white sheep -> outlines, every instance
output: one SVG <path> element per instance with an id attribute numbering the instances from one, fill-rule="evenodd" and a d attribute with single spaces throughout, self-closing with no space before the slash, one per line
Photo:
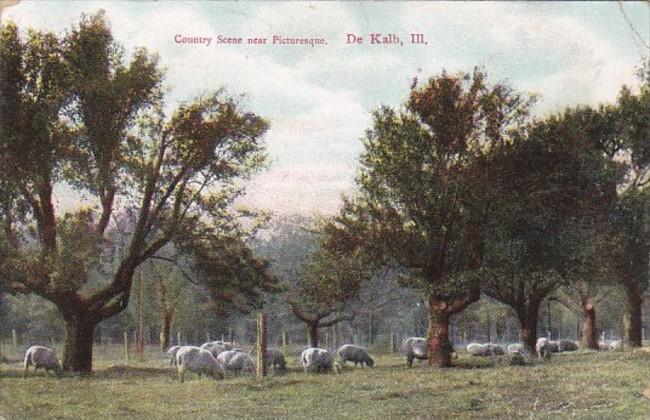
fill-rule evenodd
<path id="1" fill-rule="evenodd" d="M 427 339 L 420 337 L 410 337 L 404 341 L 403 349 L 406 354 L 407 360 L 407 367 L 412 367 L 413 359 L 426 360 L 428 357 L 428 348 Z"/>
<path id="2" fill-rule="evenodd" d="M 180 346 L 176 351 L 174 366 L 178 367 L 183 356 L 186 352 L 188 352 L 193 349 L 200 349 L 198 348 L 200 347 L 184 345 L 186 346 Z"/>
<path id="3" fill-rule="evenodd" d="M 600 340 L 599 343 L 599 348 L 602 350 L 609 351 L 616 350 L 620 349 L 622 345 L 622 341 L 620 340 Z"/>
<path id="4" fill-rule="evenodd" d="M 210 351 L 215 358 L 216 358 L 220 355 L 219 354 L 225 351 L 230 350 L 232 347 L 231 345 L 229 350 L 220 340 L 215 342 L 208 342 L 201 345 L 200 348 L 204 350 Z"/>
<path id="5" fill-rule="evenodd" d="M 353 362 L 356 367 L 360 362 L 363 367 L 364 363 L 366 366 L 373 367 L 374 365 L 374 360 L 370 356 L 365 348 L 358 346 L 350 344 L 346 344 L 337 349 L 337 354 L 340 358 L 343 365 L 348 361 Z"/>
<path id="6" fill-rule="evenodd" d="M 507 350 L 508 353 L 520 353 L 520 354 L 524 352 L 524 348 L 523 344 L 519 343 L 516 343 L 508 345 Z"/>
<path id="7" fill-rule="evenodd" d="M 177 353 L 177 371 L 180 382 L 184 382 L 184 375 L 186 371 L 197 373 L 200 377 L 203 374 L 209 375 L 215 379 L 223 378 L 223 368 L 217 361 L 209 351 L 191 346 L 183 346 Z"/>
<path id="8" fill-rule="evenodd" d="M 557 351 L 558 346 L 546 337 L 542 337 L 537 340 L 536 347 L 536 351 L 538 359 L 546 358 L 550 358 L 552 352 Z"/>
<path id="9" fill-rule="evenodd" d="M 170 366 L 176 366 L 176 355 L 177 351 L 183 346 L 176 345 L 169 348 L 166 353 L 169 356 L 170 360 Z"/>
<path id="10" fill-rule="evenodd" d="M 466 346 L 466 351 L 473 356 L 479 356 L 483 357 L 492 355 L 492 349 L 489 344 L 471 343 Z"/>
<path id="11" fill-rule="evenodd" d="M 329 372 L 334 368 L 333 358 L 327 350 L 320 348 L 312 347 L 304 350 L 301 355 L 301 365 L 305 372 Z"/>
<path id="12" fill-rule="evenodd" d="M 62 372 L 62 368 L 55 353 L 54 349 L 44 346 L 36 345 L 28 348 L 25 354 L 23 377 L 25 377 L 29 366 L 34 366 L 35 371 L 39 368 L 45 369 L 46 373 L 52 370 L 55 374 L 60 375 Z"/>
<path id="13" fill-rule="evenodd" d="M 252 373 L 255 369 L 255 364 L 252 358 L 248 354 L 238 351 L 232 350 L 228 350 L 219 354 L 217 360 L 224 369 L 233 372 L 245 372 Z"/>

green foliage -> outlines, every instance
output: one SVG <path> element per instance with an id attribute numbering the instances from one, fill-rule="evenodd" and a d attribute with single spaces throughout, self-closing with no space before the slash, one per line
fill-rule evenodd
<path id="1" fill-rule="evenodd" d="M 477 284 L 476 270 L 480 265 L 484 224 L 492 191 L 492 172 L 488 159 L 494 148 L 508 139 L 510 131 L 526 117 L 531 99 L 516 93 L 504 84 L 488 85 L 485 81 L 485 74 L 477 70 L 472 74 L 451 75 L 445 72 L 432 78 L 420 88 L 414 83 L 409 99 L 399 111 L 384 106 L 373 112 L 373 127 L 367 131 L 364 141 L 365 150 L 361 159 L 362 167 L 357 181 L 361 194 L 358 199 L 346 202 L 340 216 L 328 229 L 334 239 L 328 245 L 333 249 L 368 253 L 386 265 L 406 268 L 410 274 L 405 283 L 426 293 L 450 297 Z"/>

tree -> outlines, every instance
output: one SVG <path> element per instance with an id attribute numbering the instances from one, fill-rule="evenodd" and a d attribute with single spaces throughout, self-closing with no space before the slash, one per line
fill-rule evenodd
<path id="1" fill-rule="evenodd" d="M 449 341 L 449 319 L 480 297 L 479 270 L 482 264 L 487 216 L 491 210 L 492 178 L 489 156 L 494 147 L 508 139 L 510 129 L 523 121 L 527 114 L 531 99 L 515 92 L 504 84 L 487 85 L 484 73 L 477 70 L 472 75 L 443 73 L 430 79 L 422 87 L 414 80 L 407 102 L 398 110 L 383 106 L 373 112 L 373 126 L 366 133 L 360 171 L 357 181 L 360 191 L 359 196 L 346 202 L 335 222 L 329 228 L 333 239 L 327 248 L 344 252 L 364 252 L 383 265 L 409 271 L 403 278 L 403 284 L 420 291 L 428 307 L 429 321 L 429 365 L 451 366 L 451 345 Z"/>
<path id="2" fill-rule="evenodd" d="M 532 123 L 513 134 L 514 142 L 500 146 L 494 155 L 495 181 L 499 192 L 494 211 L 490 214 L 484 267 L 489 280 L 485 282 L 484 293 L 512 307 L 518 316 L 521 327 L 521 341 L 530 352 L 534 350 L 537 338 L 538 315 L 541 303 L 558 287 L 597 276 L 599 270 L 605 272 L 608 260 L 605 246 L 608 228 L 608 205 L 614 195 L 615 171 L 604 158 L 585 130 L 576 123 L 569 110 L 566 114 L 553 116 Z"/>
<path id="3" fill-rule="evenodd" d="M 287 301 L 297 319 L 307 324 L 310 346 L 318 348 L 318 329 L 332 326 L 343 321 L 351 321 L 356 316 L 355 305 L 359 303 L 359 299 L 362 287 L 372 274 L 372 270 L 364 266 L 364 262 L 361 258 L 345 257 L 331 253 L 321 247 L 311 257 L 293 281 L 289 281 L 287 285 Z"/>
<path id="4" fill-rule="evenodd" d="M 618 187 L 619 195 L 618 206 L 615 218 L 615 224 L 619 230 L 618 242 L 620 251 L 618 267 L 621 283 L 625 290 L 624 337 L 627 345 L 634 347 L 642 347 L 642 312 L 643 294 L 647 291 L 650 278 L 649 270 L 650 262 L 650 110 L 650 66 L 646 65 L 640 72 L 642 82 L 639 93 L 635 95 L 626 86 L 622 88 L 614 111 L 617 124 L 616 147 L 608 154 L 612 160 L 623 160 L 625 171 Z"/>
<path id="5" fill-rule="evenodd" d="M 261 117 L 243 110 L 238 99 L 217 91 L 180 105 L 170 116 L 165 115 L 161 85 L 162 75 L 156 58 L 143 49 L 136 51 L 127 65 L 123 48 L 113 39 L 103 13 L 86 16 L 63 37 L 31 31 L 23 41 L 13 23 L 3 27 L 0 51 L 0 87 L 3 93 L 0 105 L 2 188 L 3 195 L 0 282 L 10 291 L 36 294 L 54 303 L 66 322 L 66 339 L 63 362 L 66 371 L 86 372 L 92 369 L 92 339 L 97 324 L 127 308 L 135 270 L 175 241 L 214 236 L 228 229 L 235 233 L 240 215 L 232 210 L 234 201 L 242 192 L 243 181 L 264 164 L 262 137 L 269 126 Z M 81 194 L 94 198 L 99 205 L 57 216 L 52 196 L 55 185 L 68 184 Z M 136 219 L 125 249 L 118 251 L 110 239 L 111 217 L 116 206 Z M 117 264 L 105 263 L 112 255 Z"/>

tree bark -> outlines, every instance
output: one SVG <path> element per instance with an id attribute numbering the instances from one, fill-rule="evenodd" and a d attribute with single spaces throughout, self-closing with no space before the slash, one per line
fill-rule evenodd
<path id="1" fill-rule="evenodd" d="M 310 344 L 311 347 L 318 347 L 318 324 L 317 322 L 315 323 L 309 323 L 308 326 L 308 332 Z"/>
<path id="2" fill-rule="evenodd" d="M 429 307 L 429 326 L 427 335 L 429 345 L 428 366 L 447 367 L 452 366 L 451 358 L 451 354 L 453 350 L 452 346 L 449 340 L 449 324 L 450 316 L 447 311 Z"/>
<path id="3" fill-rule="evenodd" d="M 428 346 L 428 365 L 431 367 L 452 367 L 451 359 L 453 347 L 449 339 L 449 324 L 451 316 L 462 311 L 468 306 L 480 298 L 480 290 L 477 288 L 468 291 L 461 295 L 454 298 L 448 299 L 433 296 L 429 296 L 427 305 L 429 321 L 429 325 L 427 334 Z"/>
<path id="4" fill-rule="evenodd" d="M 169 313 L 164 313 L 163 318 L 161 336 L 161 350 L 166 351 L 169 347 L 170 342 L 170 338 L 172 319 L 172 315 Z"/>
<path id="5" fill-rule="evenodd" d="M 63 370 L 80 373 L 88 373 L 92 371 L 92 359 L 94 331 L 98 321 L 86 314 L 77 314 L 72 316 L 65 316 L 66 330 L 65 343 L 63 359 Z"/>
<path id="6" fill-rule="evenodd" d="M 599 349 L 596 322 L 596 314 L 595 309 L 590 299 L 586 299 L 582 301 L 583 316 L 581 336 L 581 347 L 597 350 Z"/>
<path id="7" fill-rule="evenodd" d="M 623 316 L 624 336 L 625 344 L 630 347 L 642 347 L 642 304 L 643 300 L 641 294 L 634 288 L 626 286 L 625 311 Z"/>
<path id="8" fill-rule="evenodd" d="M 537 329 L 539 313 L 539 303 L 535 304 L 531 304 L 528 308 L 520 308 L 516 311 L 517 313 L 521 328 L 520 339 L 524 346 L 525 350 L 533 354 L 536 352 L 537 334 Z"/>

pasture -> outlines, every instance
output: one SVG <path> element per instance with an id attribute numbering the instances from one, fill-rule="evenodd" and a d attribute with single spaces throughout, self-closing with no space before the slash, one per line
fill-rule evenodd
<path id="1" fill-rule="evenodd" d="M 650 399 L 644 396 L 644 390 L 650 386 L 650 353 L 644 350 L 554 355 L 553 359 L 530 366 L 509 366 L 505 356 L 478 358 L 460 354 L 454 369 L 430 369 L 417 361 L 412 369 L 406 368 L 403 355 L 393 354 L 376 356 L 376 368 L 346 368 L 339 374 L 304 374 L 297 366 L 297 351 L 287 351 L 289 370 L 284 374 L 272 374 L 263 381 L 246 375 L 218 381 L 190 374 L 183 385 L 174 379 L 174 372 L 166 360 L 153 348 L 148 349 L 144 362 L 122 360 L 119 348 L 97 347 L 95 358 L 95 373 L 87 376 L 68 376 L 58 379 L 40 372 L 22 379 L 21 365 L 17 360 L 0 364 L 0 415 L 8 419 L 58 418 L 67 419 L 128 418 L 450 418 L 647 418 L 650 414 Z"/>

